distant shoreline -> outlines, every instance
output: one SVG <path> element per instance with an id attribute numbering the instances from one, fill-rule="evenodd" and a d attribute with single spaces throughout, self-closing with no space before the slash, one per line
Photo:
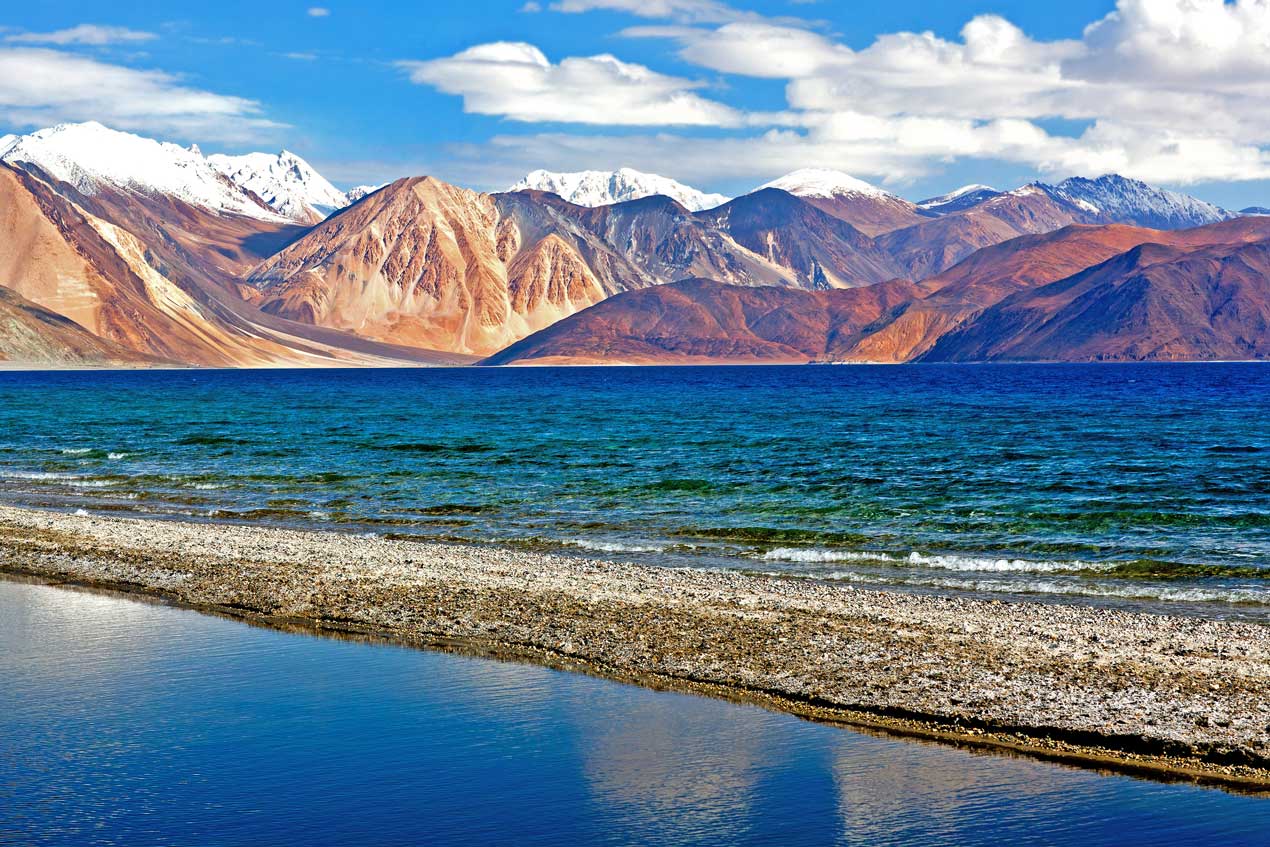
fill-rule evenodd
<path id="1" fill-rule="evenodd" d="M 511 370 L 535 368 L 628 368 L 651 367 L 679 368 L 738 367 L 788 367 L 821 366 L 894 368 L 899 367 L 934 367 L 938 368 L 1024 366 L 1090 366 L 1270 364 L 1270 359 L 1194 359 L 1190 360 L 1125 360 L 1061 361 L 1057 360 L 945 362 L 719 360 L 697 361 L 633 362 L 617 360 L 605 362 L 583 361 L 563 361 L 541 362 L 531 360 L 505 364 L 485 364 L 480 361 L 464 364 L 440 364 L 397 362 L 379 365 L 361 364 L 343 364 L 300 366 L 292 364 L 228 367 L 185 364 L 127 366 L 114 363 L 99 365 L 86 364 L 66 365 L 0 361 L 0 373 L 123 372 L 149 371 L 176 372 L 311 372 L 336 371 L 490 369 Z"/>
<path id="2" fill-rule="evenodd" d="M 408 542 L 311 531 L 84 516 L 0 506 L 0 572 L 45 582 L 134 593 L 266 626 L 389 639 L 399 643 L 525 660 L 631 682 L 743 700 L 818 720 L 1169 780 L 1188 780 L 1253 791 L 1270 791 L 1270 629 L 1259 625 L 1124 612 L 1110 609 L 911 595 L 797 580 L 635 565 L 499 548 Z"/>

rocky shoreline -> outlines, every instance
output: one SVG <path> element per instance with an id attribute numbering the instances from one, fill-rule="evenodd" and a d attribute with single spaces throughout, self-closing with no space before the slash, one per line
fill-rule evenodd
<path id="1" fill-rule="evenodd" d="M 979 747 L 1001 748 L 1100 768 L 1270 792 L 1270 628 L 1251 624 L 1125 612 L 1112 609 L 913 595 L 726 572 L 661 568 L 491 547 L 447 545 L 283 529 L 85 516 L 0 507 L 0 571 L 48 581 L 139 593 L 267 625 L 379 636 L 410 644 L 529 660 L 635 682 L 746 700 L 812 718 Z"/>

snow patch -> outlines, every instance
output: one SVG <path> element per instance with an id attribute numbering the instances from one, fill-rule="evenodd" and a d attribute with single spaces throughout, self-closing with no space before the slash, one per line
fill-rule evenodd
<path id="1" fill-rule="evenodd" d="M 509 191 L 536 190 L 553 193 L 576 205 L 595 207 L 660 195 L 670 197 L 691 211 L 701 211 L 722 205 L 730 200 L 726 196 L 706 193 L 663 176 L 645 173 L 628 168 L 622 168 L 616 171 L 586 171 L 563 173 L 535 170 L 507 190 Z"/>
<path id="2" fill-rule="evenodd" d="M 873 198 L 889 198 L 895 196 L 884 190 L 839 171 L 827 169 L 806 168 L 794 171 L 778 179 L 760 186 L 757 190 L 772 188 L 780 189 L 799 197 L 832 198 L 846 196 L 861 196 Z"/>

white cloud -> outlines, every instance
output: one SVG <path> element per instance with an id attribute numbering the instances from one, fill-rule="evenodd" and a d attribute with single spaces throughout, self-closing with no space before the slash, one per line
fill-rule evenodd
<path id="1" fill-rule="evenodd" d="M 687 23 L 719 23 L 748 18 L 758 18 L 756 14 L 738 11 L 725 3 L 714 0 L 557 0 L 549 5 L 552 11 L 567 13 L 581 13 L 595 11 L 613 11 L 646 18 L 675 20 Z"/>
<path id="2" fill-rule="evenodd" d="M 88 24 L 81 24 L 74 27 L 45 33 L 26 32 L 6 35 L 4 41 L 14 43 L 64 45 L 88 45 L 99 46 L 117 43 L 152 41 L 158 37 L 155 33 L 134 30 L 123 27 Z"/>
<path id="3" fill-rule="evenodd" d="M 676 125 L 736 127 L 745 123 L 739 111 L 695 94 L 701 83 L 657 73 L 641 65 L 623 62 L 610 55 L 565 58 L 555 65 L 535 46 L 518 42 L 499 42 L 475 46 L 449 57 L 427 61 L 402 61 L 397 65 L 408 72 L 411 80 L 463 98 L 466 112 L 500 116 L 522 122 L 559 122 L 606 125 Z"/>
<path id="4" fill-rule="evenodd" d="M 329 9 L 324 7 L 311 7 L 307 9 L 307 15 L 311 17 L 320 18 L 328 17 L 331 13 Z"/>
<path id="5" fill-rule="evenodd" d="M 47 48 L 0 48 L 0 123 L 16 128 L 38 128 L 62 122 L 97 120 L 116 128 L 189 138 L 237 143 L 257 140 L 282 126 L 263 117 L 261 107 L 256 101 L 204 91 L 183 85 L 177 77 L 160 71 L 136 69 L 107 63 L 83 56 Z"/>
<path id="6" fill-rule="evenodd" d="M 1143 178 L 1173 183 L 1270 178 L 1270 0 L 1121 0 L 1115 12 L 1089 26 L 1080 40 L 1037 41 L 999 15 L 981 15 L 968 22 L 956 41 L 925 32 L 884 34 L 858 52 L 819 33 L 767 20 L 727 22 L 720 26 L 636 27 L 625 31 L 626 36 L 673 38 L 684 60 L 721 73 L 786 80 L 787 103 L 805 132 L 790 135 L 790 154 L 838 157 L 830 164 L 880 177 L 923 173 L 962 157 L 996 158 L 1055 173 L 1118 171 Z M 761 161 L 771 142 L 754 138 L 741 141 L 739 154 Z M 1041 129 L 1056 120 L 1069 122 L 1079 134 L 1054 134 Z M 995 151 L 989 142 L 1007 126 L 1006 143 Z M 867 144 L 890 142 L 889 154 L 881 157 Z"/>

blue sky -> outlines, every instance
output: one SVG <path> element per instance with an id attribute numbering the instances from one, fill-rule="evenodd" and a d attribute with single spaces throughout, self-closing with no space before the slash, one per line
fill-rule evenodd
<path id="1" fill-rule="evenodd" d="M 59 2 L 24 4 L 0 13 L 0 132 L 22 132 L 60 120 L 90 120 L 215 151 L 292 148 L 342 186 L 426 172 L 473 188 L 501 189 L 527 170 L 633 167 L 665 174 L 705 189 L 737 194 L 799 166 L 836 167 L 915 199 L 974 181 L 1009 187 L 1034 179 L 1117 170 L 1230 206 L 1270 205 L 1270 90 L 1270 12 L 1260 0 L 1069 0 L 1063 4 L 1003 2 L 795 2 L 780 0 L 474 0 L 464 3 L 371 2 L 269 3 L 224 0 L 214 4 Z"/>

